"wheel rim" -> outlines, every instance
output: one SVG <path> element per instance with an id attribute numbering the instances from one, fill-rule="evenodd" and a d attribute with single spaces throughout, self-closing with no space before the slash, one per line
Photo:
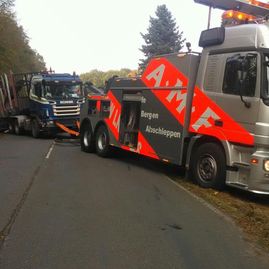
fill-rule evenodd
<path id="1" fill-rule="evenodd" d="M 15 133 L 18 134 L 19 134 L 19 126 L 17 122 L 16 122 L 14 126 Z"/>
<path id="2" fill-rule="evenodd" d="M 9 129 L 10 130 L 8 131 L 13 132 L 14 129 L 12 123 L 9 123 L 9 127 L 8 125 Z"/>
<path id="3" fill-rule="evenodd" d="M 213 156 L 209 155 L 210 154 L 206 154 L 202 156 L 201 157 L 197 164 L 198 172 L 200 179 L 206 183 L 211 182 L 216 178 L 217 172 L 217 163 Z"/>
<path id="4" fill-rule="evenodd" d="M 104 150 L 106 146 L 107 138 L 107 137 L 105 133 L 102 133 L 98 138 L 98 146 L 100 150 Z"/>
<path id="5" fill-rule="evenodd" d="M 89 140 L 90 132 L 89 131 L 85 131 L 83 137 L 83 142 L 86 147 L 90 146 L 89 145 Z"/>

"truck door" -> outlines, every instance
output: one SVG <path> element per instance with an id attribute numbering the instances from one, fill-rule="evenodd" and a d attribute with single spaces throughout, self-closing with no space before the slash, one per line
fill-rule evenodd
<path id="1" fill-rule="evenodd" d="M 260 56 L 255 52 L 245 52 L 243 53 L 235 53 L 226 55 L 225 63 L 225 67 L 222 86 L 222 93 L 218 96 L 217 101 L 222 108 L 230 114 L 230 116 L 249 132 L 253 135 L 258 114 L 260 97 L 259 84 L 259 78 L 260 76 L 258 66 L 260 66 Z"/>
<path id="2" fill-rule="evenodd" d="M 218 84 L 216 88 L 215 101 L 220 108 L 247 131 L 252 134 L 254 133 L 255 124 L 257 119 L 259 107 L 260 94 L 259 90 L 260 76 L 260 70 L 258 67 L 260 64 L 260 57 L 258 53 L 249 51 L 251 52 L 241 52 L 229 53 L 221 55 L 217 55 L 221 58 L 218 68 L 214 70 L 220 74 L 215 74 L 218 79 Z M 211 59 L 215 58 L 215 55 L 209 55 L 208 66 L 210 64 Z M 217 124 L 221 124 L 225 129 L 225 122 L 221 122 Z M 229 130 L 230 132 L 234 132 L 233 136 L 237 135 L 235 130 Z"/>
<path id="3" fill-rule="evenodd" d="M 41 115 L 39 115 L 41 111 L 40 107 L 42 102 L 41 100 L 42 92 L 42 86 L 40 82 L 33 82 L 33 84 L 31 86 L 30 94 L 30 98 L 31 102 L 30 109 L 31 114 L 34 114 L 39 116 Z"/>

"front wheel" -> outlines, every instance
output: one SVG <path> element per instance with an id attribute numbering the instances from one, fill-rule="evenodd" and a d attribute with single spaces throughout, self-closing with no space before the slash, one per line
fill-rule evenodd
<path id="1" fill-rule="evenodd" d="M 109 134 L 107 128 L 103 125 L 102 125 L 97 129 L 95 143 L 96 148 L 96 152 L 99 156 L 104 157 L 105 157 L 109 156 L 111 152 L 111 148 L 109 144 Z"/>
<path id="2" fill-rule="evenodd" d="M 89 124 L 85 124 L 87 125 L 82 126 L 80 134 L 80 140 L 81 150 L 85 152 L 91 153 L 95 151 L 95 147 L 94 138 L 92 133 L 91 126 Z"/>
<path id="3" fill-rule="evenodd" d="M 40 136 L 40 127 L 38 122 L 37 119 L 33 119 L 31 124 L 31 128 L 32 136 L 35 138 L 39 138 Z"/>
<path id="4" fill-rule="evenodd" d="M 8 129 L 10 134 L 14 134 L 15 130 L 14 125 L 14 121 L 12 120 L 11 119 L 8 123 Z"/>
<path id="5" fill-rule="evenodd" d="M 15 120 L 14 123 L 14 131 L 16 135 L 21 135 L 22 133 L 22 129 L 19 125 L 19 124 L 18 120 Z"/>
<path id="6" fill-rule="evenodd" d="M 205 188 L 212 188 L 220 190 L 224 188 L 225 184 L 226 174 L 226 160 L 224 152 L 222 148 L 218 144 L 214 143 L 207 143 L 199 146 L 197 150 L 193 154 L 191 162 L 191 166 L 190 168 L 195 181 L 201 186 Z"/>

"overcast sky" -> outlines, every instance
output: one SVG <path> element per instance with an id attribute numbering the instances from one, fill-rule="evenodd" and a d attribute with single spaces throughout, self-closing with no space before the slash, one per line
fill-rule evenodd
<path id="1" fill-rule="evenodd" d="M 56 72 L 71 72 L 75 71 L 79 74 L 95 69 L 104 70 L 126 68 L 136 69 L 139 61 L 144 55 L 138 50 L 144 42 L 139 32 L 146 33 L 149 25 L 149 16 L 155 16 L 155 12 L 158 5 L 165 4 L 171 12 L 184 36 L 192 45 L 193 50 L 198 51 L 202 50 L 198 47 L 199 34 L 202 30 L 206 29 L 207 25 L 208 8 L 196 3 L 192 0 L 136 0 L 132 1 L 120 0 L 104 1 L 106 0 L 16 0 L 16 4 L 15 8 L 19 24 L 23 26 L 30 39 L 30 43 L 31 47 L 37 50 L 44 58 L 48 68 L 52 67 Z M 212 26 L 220 26 L 220 11 L 214 9 L 212 19 Z"/>

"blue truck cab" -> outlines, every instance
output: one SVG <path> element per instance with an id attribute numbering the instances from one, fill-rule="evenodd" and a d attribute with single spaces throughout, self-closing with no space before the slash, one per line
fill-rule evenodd
<path id="1" fill-rule="evenodd" d="M 29 93 L 30 105 L 30 111 L 31 115 L 37 117 L 39 120 L 39 127 L 53 133 L 58 131 L 60 126 L 62 125 L 70 129 L 76 129 L 77 127 L 76 123 L 79 121 L 80 113 L 80 107 L 84 100 L 82 92 L 82 83 L 79 77 L 80 76 L 67 74 L 42 74 L 33 76 Z"/>
<path id="2" fill-rule="evenodd" d="M 43 133 L 55 134 L 58 132 L 63 130 L 74 135 L 78 135 L 80 112 L 81 106 L 85 99 L 83 95 L 82 82 L 78 75 L 75 74 L 43 72 L 39 72 L 41 73 L 13 74 L 7 77 L 4 93 L 9 91 L 9 96 L 12 97 L 11 102 L 12 106 L 9 105 L 9 109 L 6 109 L 10 132 L 14 132 L 16 134 L 20 134 L 24 131 L 30 131 L 33 137 L 37 138 Z"/>

